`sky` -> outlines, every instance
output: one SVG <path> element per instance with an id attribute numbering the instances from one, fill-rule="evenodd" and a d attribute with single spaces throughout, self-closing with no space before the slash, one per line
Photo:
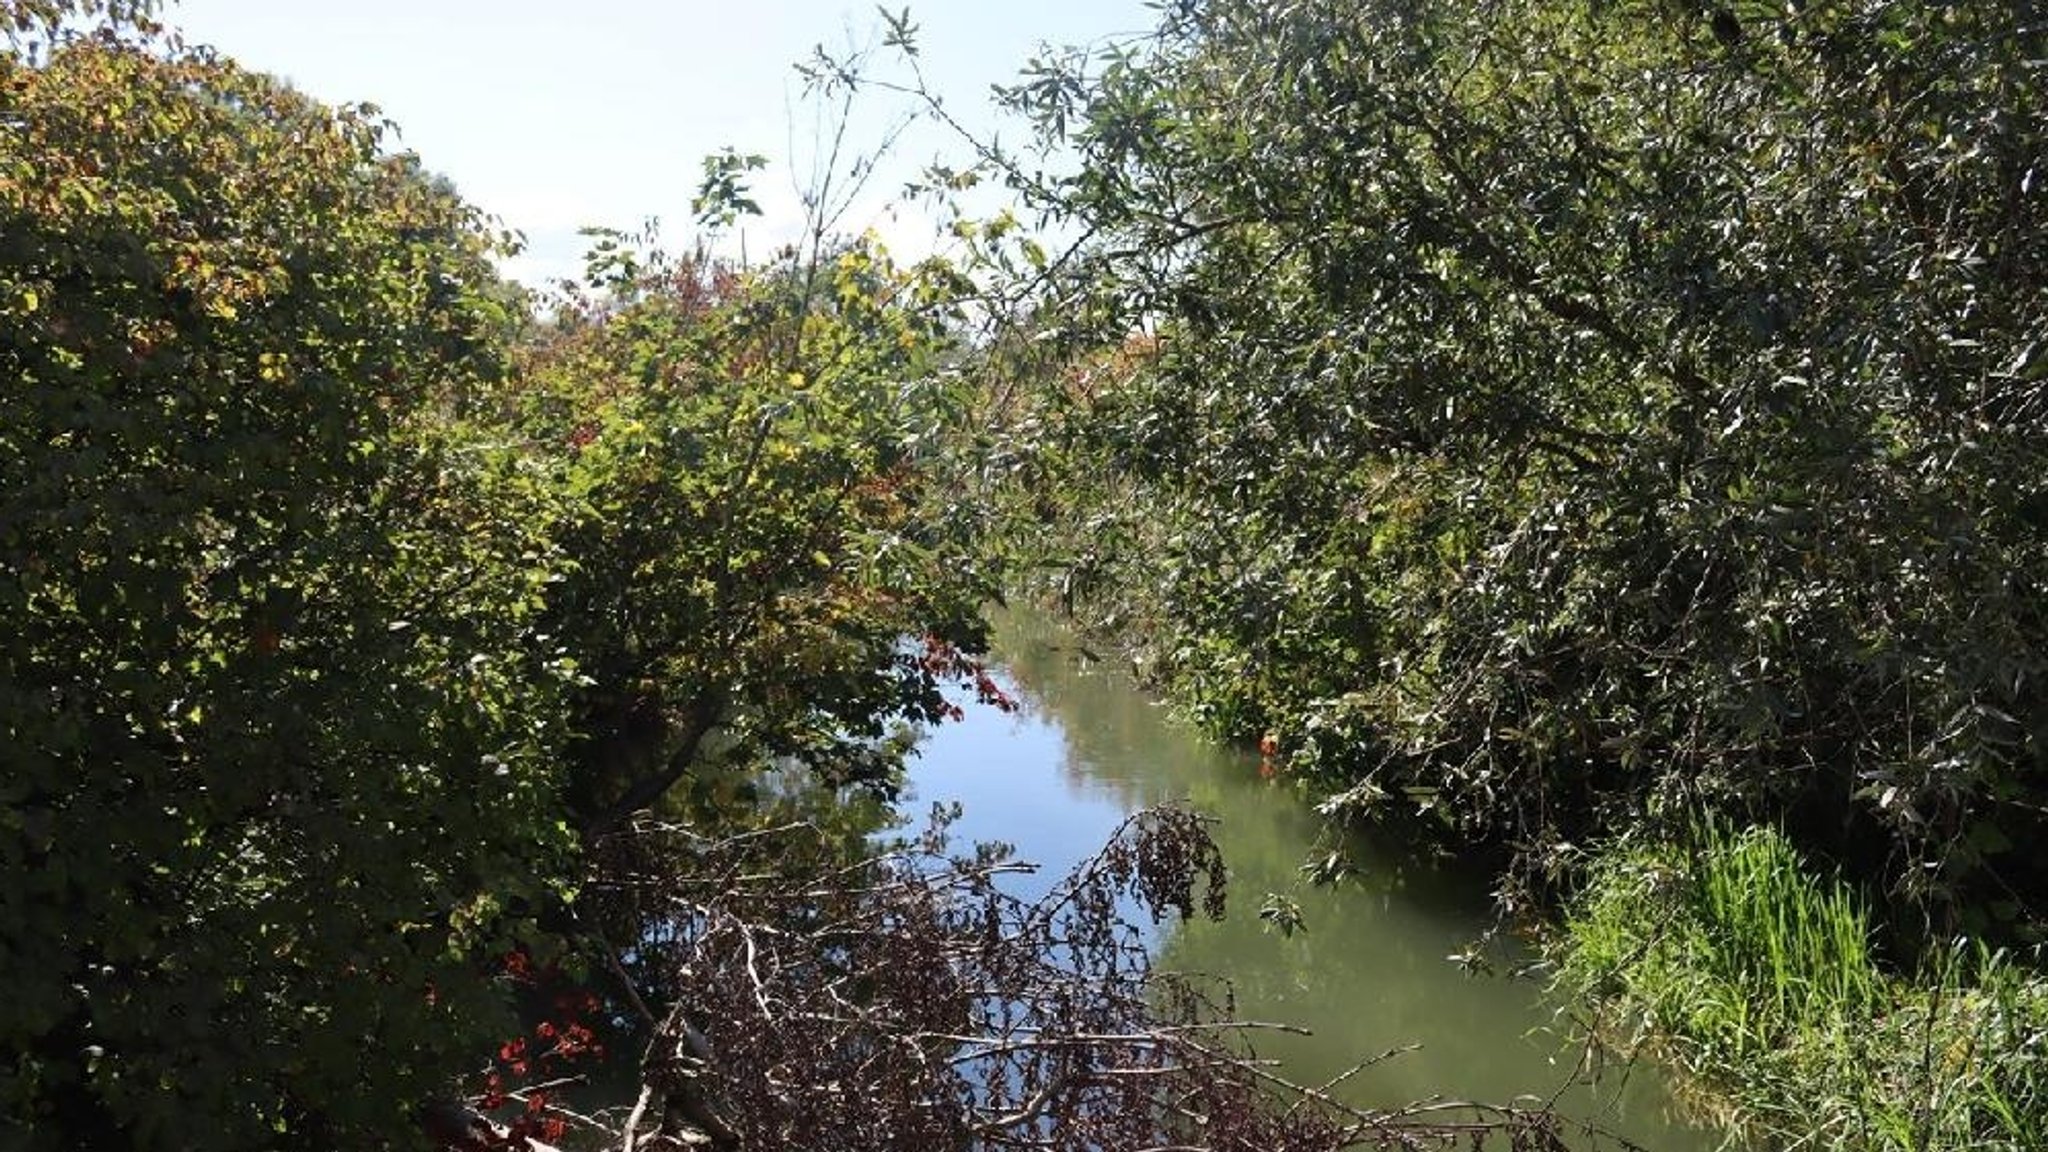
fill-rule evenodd
<path id="1" fill-rule="evenodd" d="M 587 224 L 632 230 L 658 216 L 666 242 L 683 247 L 692 239 L 691 204 L 706 156 L 728 146 L 769 157 L 770 168 L 752 178 L 764 214 L 723 242 L 759 254 L 799 234 L 802 217 L 795 188 L 814 165 L 818 109 L 805 105 L 795 65 L 821 44 L 836 49 L 878 38 L 880 24 L 873 5 L 828 0 L 173 0 L 163 16 L 192 42 L 211 45 L 246 66 L 279 75 L 327 103 L 373 102 L 400 126 L 403 146 L 419 153 L 428 169 L 449 177 L 470 201 L 527 236 L 527 248 L 505 270 L 530 284 L 578 272 Z M 975 130 L 1021 141 L 1023 124 L 1003 120 L 987 98 L 990 84 L 1011 79 L 1041 45 L 1093 44 L 1141 33 L 1155 22 L 1144 0 L 911 0 L 923 67 L 951 113 Z M 898 189 L 935 159 L 964 165 L 965 147 L 934 123 L 905 134 L 842 225 L 851 232 L 874 228 L 900 256 L 920 256 L 937 245 L 929 214 L 901 203 Z M 870 150 L 908 105 L 879 93 L 850 121 L 848 144 Z"/>

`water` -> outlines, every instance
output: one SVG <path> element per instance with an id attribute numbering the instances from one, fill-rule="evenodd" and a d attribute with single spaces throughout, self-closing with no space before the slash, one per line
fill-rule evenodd
<path id="1" fill-rule="evenodd" d="M 1257 1048 L 1295 1082 L 1321 1085 L 1382 1051 L 1415 1045 L 1333 1086 L 1332 1094 L 1353 1104 L 1389 1108 L 1432 1098 L 1503 1102 L 1555 1101 L 1558 1110 L 1658 1152 L 1713 1149 L 1719 1137 L 1684 1126 L 1654 1070 L 1610 1068 L 1591 1085 L 1578 1082 L 1579 1049 L 1567 1041 L 1538 980 L 1472 974 L 1448 957 L 1465 952 L 1492 921 L 1485 876 L 1478 868 L 1422 863 L 1360 843 L 1347 846 L 1362 873 L 1336 888 L 1311 886 L 1298 873 L 1321 829 L 1306 800 L 1285 780 L 1261 780 L 1255 755 L 1207 744 L 1048 620 L 1019 614 L 999 619 L 997 658 L 1024 708 L 1017 716 L 971 705 L 964 720 L 931 733 L 912 766 L 906 808 L 958 800 L 966 810 L 954 832 L 964 840 L 1000 840 L 1044 867 L 1043 884 L 1091 854 L 1131 811 L 1176 800 L 1220 818 L 1215 830 L 1231 872 L 1231 912 L 1224 921 L 1170 925 L 1157 938 L 1157 966 L 1228 978 L 1245 1018 L 1308 1026 L 1313 1036 L 1264 1035 Z M 1256 915 L 1269 892 L 1298 901 L 1307 929 L 1285 937 Z M 1483 954 L 1504 969 L 1529 958 L 1510 945 L 1495 944 Z M 1576 1148 L 1613 1147 L 1611 1142 L 1580 1136 Z"/>

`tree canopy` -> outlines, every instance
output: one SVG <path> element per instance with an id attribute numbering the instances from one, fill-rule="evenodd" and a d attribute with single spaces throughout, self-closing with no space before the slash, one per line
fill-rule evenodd
<path id="1" fill-rule="evenodd" d="M 0 552 L 5 748 L 6 886 L 0 897 L 0 967 L 14 992 L 0 1016 L 7 1111 L 76 1144 L 182 1146 L 201 1123 L 222 1142 L 255 1147 L 285 1131 L 346 1142 L 493 1030 L 467 976 L 504 938 L 487 905 L 560 879 L 551 757 L 568 670 L 527 656 L 546 565 L 503 506 L 477 531 L 462 530 L 476 495 L 426 419 L 502 372 L 507 321 L 475 213 L 382 146 L 383 128 L 366 110 L 331 110 L 233 63 L 104 34 L 62 36 L 41 63 L 5 55 L 0 138 Z"/>
<path id="2" fill-rule="evenodd" d="M 1154 37 L 1101 57 L 1047 60 L 1009 98 L 1080 157 L 1063 183 L 1020 182 L 1086 241 L 1064 259 L 1042 313 L 1053 332 L 1145 337 L 1039 391 L 1012 464 L 1031 515 L 1066 524 L 1065 543 L 1039 556 L 1120 625 L 1148 628 L 1158 665 L 1218 731 L 1274 741 L 1339 816 L 1417 807 L 1525 844 L 1539 867 L 1570 862 L 1569 847 L 1643 817 L 1713 809 L 1790 822 L 1805 842 L 1888 882 L 1904 904 L 2038 932 L 2046 878 L 2023 850 L 2043 833 L 2044 421 L 2041 28 L 2025 7 L 1999 3 L 1360 3 L 1208 1 L 1176 7 Z"/>

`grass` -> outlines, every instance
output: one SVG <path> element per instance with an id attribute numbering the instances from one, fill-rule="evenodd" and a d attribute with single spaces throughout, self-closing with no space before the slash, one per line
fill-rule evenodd
<path id="1" fill-rule="evenodd" d="M 1786 839 L 1771 829 L 1705 829 L 1688 845 L 1624 843 L 1608 856 L 1568 922 L 1559 990 L 1601 1007 L 1607 1033 L 1626 1022 L 1635 1039 L 1683 1071 L 1707 1107 L 1728 1125 L 1732 1141 L 1774 1147 L 1891 1150 L 2048 1149 L 2048 978 L 2035 966 L 1960 940 L 1908 977 L 1888 972 L 1871 956 L 1869 915 L 1850 888 L 1810 873 Z"/>

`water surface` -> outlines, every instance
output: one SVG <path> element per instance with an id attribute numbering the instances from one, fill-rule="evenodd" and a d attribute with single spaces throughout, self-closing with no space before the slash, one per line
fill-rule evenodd
<path id="1" fill-rule="evenodd" d="M 954 831 L 965 840 L 1002 840 L 1044 867 L 1043 884 L 1091 854 L 1132 810 L 1180 801 L 1219 818 L 1216 833 L 1231 873 L 1231 912 L 1224 921 L 1170 925 L 1159 936 L 1158 967 L 1227 977 L 1245 1018 L 1307 1026 L 1313 1036 L 1264 1035 L 1257 1046 L 1296 1082 L 1322 1085 L 1379 1052 L 1415 1046 L 1333 1086 L 1332 1093 L 1354 1104 L 1387 1108 L 1432 1098 L 1496 1102 L 1551 1100 L 1568 1116 L 1589 1120 L 1655 1152 L 1691 1152 L 1715 1147 L 1719 1137 L 1686 1127 L 1651 1069 L 1610 1070 L 1590 1085 L 1580 1081 L 1578 1048 L 1567 1041 L 1538 980 L 1472 974 L 1449 957 L 1464 953 L 1493 921 L 1484 873 L 1476 864 L 1419 861 L 1360 842 L 1345 846 L 1361 872 L 1334 888 L 1309 885 L 1298 872 L 1321 831 L 1307 800 L 1285 779 L 1261 780 L 1256 755 L 1206 743 L 1067 633 L 1043 617 L 1013 613 L 998 618 L 997 660 L 1024 707 L 1016 716 L 970 704 L 965 720 L 930 733 L 912 767 L 905 808 L 958 800 L 966 810 Z M 1268 892 L 1297 900 L 1308 928 L 1289 937 L 1270 930 L 1256 915 Z M 1496 944 L 1485 953 L 1499 970 L 1530 959 L 1513 945 Z M 1579 1138 L 1579 1148 L 1614 1147 L 1610 1142 Z"/>

